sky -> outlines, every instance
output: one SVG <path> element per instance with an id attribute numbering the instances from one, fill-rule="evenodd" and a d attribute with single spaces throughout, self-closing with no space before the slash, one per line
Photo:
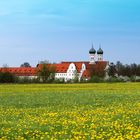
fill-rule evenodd
<path id="1" fill-rule="evenodd" d="M 24 62 L 29 62 L 32 66 L 36 66 L 39 61 L 48 60 L 51 62 L 70 61 L 89 61 L 89 54 L 88 54 L 93 42 L 93 45 L 96 50 L 99 49 L 100 43 L 104 52 L 104 60 L 112 62 L 120 61 L 125 64 L 136 63 L 140 63 L 140 0 L 0 0 L 0 66 L 6 64 L 9 66 L 20 66 Z"/>

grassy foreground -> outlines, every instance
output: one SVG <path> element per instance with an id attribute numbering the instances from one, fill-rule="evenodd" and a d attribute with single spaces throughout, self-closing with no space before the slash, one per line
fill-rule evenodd
<path id="1" fill-rule="evenodd" d="M 77 84 L 51 85 L 47 84 L 41 85 L 37 84 L 27 85 L 0 85 L 0 139 L 4 140 L 9 139 L 11 140 L 14 139 L 20 140 L 25 139 L 40 139 L 44 140 L 49 139 L 80 139 L 82 140 L 87 139 L 99 140 L 97 139 L 106 140 L 110 139 L 127 140 L 139 140 L 140 138 L 140 83 L 125 83 L 121 84 Z"/>

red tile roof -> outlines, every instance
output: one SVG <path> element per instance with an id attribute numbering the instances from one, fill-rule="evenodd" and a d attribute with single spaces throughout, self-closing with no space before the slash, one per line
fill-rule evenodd
<path id="1" fill-rule="evenodd" d="M 85 64 L 89 64 L 89 62 L 85 61 L 73 62 L 75 61 L 67 62 L 62 61 L 61 64 L 67 64 L 71 65 L 69 64 L 74 63 L 76 67 L 77 72 L 80 73 L 80 72 L 82 68 L 82 64 L 84 63 Z"/>
<path id="2" fill-rule="evenodd" d="M 0 68 L 0 72 L 8 72 L 13 74 L 17 76 L 35 76 L 36 74 L 35 70 L 36 72 L 36 68 L 31 67 L 33 68 L 19 67 L 11 67 L 9 68 Z"/>

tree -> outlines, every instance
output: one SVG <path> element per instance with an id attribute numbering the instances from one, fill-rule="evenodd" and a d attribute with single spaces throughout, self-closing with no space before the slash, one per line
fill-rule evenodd
<path id="1" fill-rule="evenodd" d="M 23 65 L 22 63 L 20 67 L 31 67 L 31 66 L 28 62 L 24 62 Z"/>
<path id="2" fill-rule="evenodd" d="M 47 68 L 46 64 L 42 64 L 41 68 L 38 70 L 38 76 L 40 80 L 44 83 L 47 81 L 48 75 Z"/>
<path id="3" fill-rule="evenodd" d="M 140 63 L 137 67 L 137 73 L 136 71 L 138 77 L 139 75 L 140 77 Z"/>
<path id="4" fill-rule="evenodd" d="M 103 82 L 103 78 L 96 75 L 93 75 L 90 80 L 91 83 L 98 83 Z"/>
<path id="5" fill-rule="evenodd" d="M 79 73 L 78 75 L 77 70 L 75 70 L 74 73 L 74 77 L 73 82 L 77 83 L 79 80 Z"/>
<path id="6" fill-rule="evenodd" d="M 55 77 L 56 69 L 55 65 L 51 64 L 48 68 L 48 73 L 49 73 L 48 77 L 48 81 L 51 82 L 55 80 Z"/>
<path id="7" fill-rule="evenodd" d="M 54 80 L 55 76 L 55 68 L 53 64 L 40 64 L 40 65 L 37 69 L 37 74 L 39 78 L 39 80 L 43 82 L 44 83 L 48 81 L 50 82 Z"/>
<path id="8" fill-rule="evenodd" d="M 116 73 L 116 65 L 115 67 L 114 63 L 110 63 L 109 70 L 108 71 L 108 75 L 114 77 Z"/>
<path id="9" fill-rule="evenodd" d="M 39 64 L 47 64 L 51 63 L 47 60 L 43 60 L 45 61 L 40 61 Z"/>
<path id="10" fill-rule="evenodd" d="M 127 64 L 124 66 L 123 73 L 122 75 L 125 76 L 131 77 L 132 75 L 131 70 L 131 66 Z"/>
<path id="11" fill-rule="evenodd" d="M 123 64 L 119 61 L 117 61 L 116 66 L 116 71 L 119 76 L 122 75 L 122 71 L 124 68 Z"/>
<path id="12" fill-rule="evenodd" d="M 3 64 L 3 68 L 8 68 L 9 67 L 8 64 Z"/>

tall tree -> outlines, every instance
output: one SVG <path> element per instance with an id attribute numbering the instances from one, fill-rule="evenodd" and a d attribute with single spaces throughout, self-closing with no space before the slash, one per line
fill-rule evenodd
<path id="1" fill-rule="evenodd" d="M 30 62 L 24 62 L 23 65 L 22 63 L 20 67 L 30 67 L 32 66 L 28 63 Z"/>
<path id="2" fill-rule="evenodd" d="M 108 71 L 108 75 L 114 77 L 116 73 L 117 73 L 115 64 L 114 63 L 110 63 L 109 70 Z"/>
<path id="3" fill-rule="evenodd" d="M 76 82 L 80 81 L 79 80 L 79 75 L 76 69 L 74 72 L 74 77 L 73 81 Z"/>
<path id="4" fill-rule="evenodd" d="M 116 64 L 115 68 L 116 66 L 116 71 L 118 75 L 122 75 L 122 71 L 124 67 L 123 64 L 119 61 L 118 60 Z"/>
<path id="5" fill-rule="evenodd" d="M 37 73 L 40 80 L 44 83 L 48 81 L 53 81 L 55 77 L 55 67 L 51 64 L 40 64 L 38 68 L 37 69 Z"/>
<path id="6" fill-rule="evenodd" d="M 38 76 L 40 80 L 44 83 L 46 82 L 49 74 L 48 73 L 47 67 L 46 64 L 42 64 L 40 68 L 37 73 L 38 73 Z"/>

